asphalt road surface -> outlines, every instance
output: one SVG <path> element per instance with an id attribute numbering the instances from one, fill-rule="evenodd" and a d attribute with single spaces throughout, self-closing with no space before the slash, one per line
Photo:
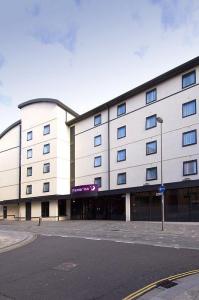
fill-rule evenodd
<path id="1" fill-rule="evenodd" d="M 113 300 L 121 299 L 136 290 L 156 280 L 178 273 L 199 268 L 199 250 L 180 249 L 156 247 L 147 245 L 139 245 L 119 243 L 113 241 L 89 240 L 77 238 L 69 238 L 40 236 L 33 242 L 20 248 L 4 253 L 0 254 L 0 300 L 17 299 L 43 299 L 86 300 L 93 300 L 104 299 Z"/>

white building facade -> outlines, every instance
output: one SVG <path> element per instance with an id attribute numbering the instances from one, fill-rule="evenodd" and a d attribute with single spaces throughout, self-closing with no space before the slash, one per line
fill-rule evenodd
<path id="1" fill-rule="evenodd" d="M 162 166 L 163 182 L 166 189 L 165 194 L 165 218 L 169 221 L 199 221 L 199 182 L 198 169 L 199 153 L 197 141 L 199 128 L 198 114 L 199 98 L 199 58 L 197 57 L 106 103 L 82 115 L 77 114 L 58 100 L 50 99 L 34 99 L 21 104 L 21 120 L 13 124 L 0 135 L 0 201 L 2 217 L 24 220 L 36 219 L 40 217 L 47 220 L 72 219 L 146 220 L 161 220 L 161 204 L 160 197 L 156 195 L 161 183 L 161 126 L 157 121 L 157 116 L 163 120 L 162 127 Z M 97 193 L 71 193 L 73 187 L 95 184 L 99 187 Z"/>

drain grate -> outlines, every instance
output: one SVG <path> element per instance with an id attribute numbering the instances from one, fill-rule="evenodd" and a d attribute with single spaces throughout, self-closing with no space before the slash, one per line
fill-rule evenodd
<path id="1" fill-rule="evenodd" d="M 163 281 L 158 284 L 157 283 L 157 287 L 162 287 L 168 289 L 177 285 L 179 284 L 175 282 L 170 280 L 165 280 Z"/>
<path id="2" fill-rule="evenodd" d="M 65 262 L 53 268 L 56 270 L 65 271 L 69 271 L 75 268 L 76 266 L 77 268 L 77 264 L 70 262 Z"/>

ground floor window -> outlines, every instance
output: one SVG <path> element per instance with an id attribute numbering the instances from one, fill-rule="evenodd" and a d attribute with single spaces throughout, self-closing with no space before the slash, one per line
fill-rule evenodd
<path id="1" fill-rule="evenodd" d="M 65 199 L 61 199 L 59 200 L 58 201 L 58 215 L 61 216 L 66 216 L 66 200 Z"/>
<path id="2" fill-rule="evenodd" d="M 49 202 L 42 202 L 41 204 L 41 208 L 42 216 L 43 218 L 48 217 L 49 217 Z"/>

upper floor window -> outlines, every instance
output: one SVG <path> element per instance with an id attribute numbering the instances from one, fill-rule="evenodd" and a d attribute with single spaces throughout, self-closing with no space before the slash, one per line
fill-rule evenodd
<path id="1" fill-rule="evenodd" d="M 50 183 L 49 182 L 45 182 L 44 184 L 43 182 L 43 192 L 49 192 L 50 188 Z"/>
<path id="2" fill-rule="evenodd" d="M 157 122 L 156 115 L 151 115 L 153 116 L 146 117 L 146 129 L 149 129 L 157 126 Z"/>
<path id="3" fill-rule="evenodd" d="M 197 174 L 197 160 L 190 160 L 192 161 L 187 161 L 183 162 L 183 176 L 193 175 Z"/>
<path id="4" fill-rule="evenodd" d="M 157 153 L 157 141 L 154 141 L 146 143 L 146 155 L 149 155 Z"/>
<path id="5" fill-rule="evenodd" d="M 101 145 L 102 141 L 101 135 L 97 135 L 99 136 L 95 136 L 94 139 L 94 145 L 95 147 Z"/>
<path id="6" fill-rule="evenodd" d="M 197 131 L 195 130 L 191 130 L 193 131 L 190 131 L 183 133 L 183 146 L 187 146 L 192 145 L 197 143 Z"/>
<path id="7" fill-rule="evenodd" d="M 28 167 L 27 170 L 27 176 L 32 176 L 32 167 Z"/>
<path id="8" fill-rule="evenodd" d="M 30 132 L 27 132 L 27 141 L 28 141 L 32 140 L 33 136 L 33 135 L 32 131 L 28 131 Z"/>
<path id="9" fill-rule="evenodd" d="M 117 116 L 120 116 L 126 114 L 126 103 L 123 103 L 117 106 Z"/>
<path id="10" fill-rule="evenodd" d="M 188 116 L 196 114 L 196 100 L 192 100 L 192 101 L 187 102 L 183 104 L 182 105 L 182 117 L 185 118 L 183 117 L 188 117 Z"/>
<path id="11" fill-rule="evenodd" d="M 183 75 L 182 78 L 182 88 L 185 88 L 196 83 L 196 74 L 195 70 L 193 71 L 192 71 L 188 73 Z"/>
<path id="12" fill-rule="evenodd" d="M 95 184 L 99 187 L 97 188 L 101 188 L 102 184 L 102 178 L 100 177 L 96 177 L 94 180 L 94 184 Z"/>
<path id="13" fill-rule="evenodd" d="M 157 180 L 157 167 L 153 167 L 151 168 L 147 168 L 146 171 L 146 180 L 148 181 L 153 180 Z"/>
<path id="14" fill-rule="evenodd" d="M 50 124 L 46 125 L 45 125 L 43 129 L 43 135 L 51 134 L 50 133 Z"/>
<path id="15" fill-rule="evenodd" d="M 126 126 L 123 126 L 117 129 L 117 139 L 118 139 L 122 138 L 126 136 Z"/>
<path id="16" fill-rule="evenodd" d="M 32 194 L 32 185 L 27 185 L 26 188 L 26 194 Z"/>
<path id="17" fill-rule="evenodd" d="M 43 147 L 43 154 L 47 154 L 50 153 L 50 144 L 45 144 Z"/>
<path id="18" fill-rule="evenodd" d="M 28 160 L 30 158 L 32 158 L 32 149 L 28 149 L 27 152 L 27 156 Z"/>
<path id="19" fill-rule="evenodd" d="M 123 161 L 127 160 L 126 159 L 126 149 L 122 149 L 124 150 L 119 150 L 117 153 L 117 160 L 118 162 Z"/>
<path id="20" fill-rule="evenodd" d="M 117 184 L 119 185 L 126 184 L 126 173 L 119 173 L 117 176 Z"/>
<path id="21" fill-rule="evenodd" d="M 146 104 L 148 104 L 157 100 L 157 91 L 158 90 L 154 89 L 152 90 L 151 90 L 147 92 L 146 93 Z"/>
<path id="22" fill-rule="evenodd" d="M 49 173 L 50 171 L 50 163 L 45 163 L 43 166 L 43 173 Z"/>
<path id="23" fill-rule="evenodd" d="M 94 167 L 98 167 L 101 166 L 102 160 L 101 156 L 98 156 L 94 158 Z"/>
<path id="24" fill-rule="evenodd" d="M 97 126 L 101 124 L 101 114 L 99 114 L 95 116 L 94 119 L 94 126 Z"/>

